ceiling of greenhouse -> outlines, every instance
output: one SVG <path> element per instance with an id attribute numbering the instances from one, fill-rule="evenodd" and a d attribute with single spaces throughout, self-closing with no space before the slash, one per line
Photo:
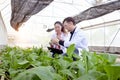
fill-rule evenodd
<path id="1" fill-rule="evenodd" d="M 49 28 L 53 27 L 54 22 L 60 20 L 58 21 L 62 21 L 65 17 L 70 16 L 76 15 L 77 14 L 93 6 L 99 4 L 97 5 L 105 3 L 112 1 L 115 1 L 113 0 L 54 0 L 51 4 L 37 14 L 31 17 L 30 20 L 23 24 L 23 26 L 42 26 L 39 28 Z M 91 25 L 102 23 L 106 22 L 120 19 L 120 14 L 119 16 L 120 12 L 118 11 L 116 11 L 114 12 L 101 17 L 95 19 L 84 21 L 80 23 L 79 23 L 81 27 L 85 27 Z M 8 31 L 11 31 L 12 30 L 9 23 L 10 23 L 11 9 L 10 0 L 0 0 L 0 10 L 2 14 L 3 19 Z"/>
<path id="2" fill-rule="evenodd" d="M 45 34 L 45 33 L 48 28 L 52 28 L 54 27 L 53 25 L 55 21 L 62 21 L 65 17 L 72 16 L 73 16 L 87 9 L 96 5 L 107 3 L 112 1 L 116 1 L 114 0 L 54 0 L 51 4 L 35 15 L 34 15 L 26 22 L 21 26 L 23 27 L 20 27 L 18 32 L 17 32 L 10 26 L 11 10 L 11 6 L 10 2 L 12 1 L 9 0 L 0 0 L 0 9 L 2 16 L 3 19 L 6 27 L 7 28 L 7 32 L 10 34 L 14 33 L 19 34 L 25 35 L 29 34 L 29 37 L 31 37 L 31 35 L 36 35 Z M 99 24 L 111 21 L 120 20 L 120 11 L 118 10 L 116 11 L 115 11 L 111 13 L 98 18 L 96 18 L 91 20 L 87 20 L 83 21 L 78 24 L 80 28 L 84 27 L 88 27 L 87 26 Z M 40 36 L 44 36 L 46 35 L 42 35 Z"/>

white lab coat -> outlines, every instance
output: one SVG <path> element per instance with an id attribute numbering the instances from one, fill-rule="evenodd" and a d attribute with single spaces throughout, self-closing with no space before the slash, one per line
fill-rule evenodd
<path id="1" fill-rule="evenodd" d="M 80 29 L 81 28 L 77 27 L 76 28 L 70 41 L 69 40 L 65 40 L 64 42 L 64 46 L 67 47 L 68 47 L 72 44 L 75 44 L 75 48 L 79 50 L 79 56 L 81 51 L 81 50 L 86 49 L 88 50 L 88 43 L 86 38 L 84 34 Z"/>

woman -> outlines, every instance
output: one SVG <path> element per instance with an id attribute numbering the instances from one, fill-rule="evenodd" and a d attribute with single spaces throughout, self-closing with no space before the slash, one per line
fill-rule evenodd
<path id="1" fill-rule="evenodd" d="M 66 53 L 66 48 L 64 46 L 57 44 L 53 43 L 52 40 L 52 39 L 57 38 L 60 40 L 66 41 L 65 40 L 69 39 L 69 34 L 65 28 L 64 27 L 62 23 L 58 21 L 57 22 L 56 21 L 54 25 L 55 33 L 52 35 L 50 44 L 52 48 L 58 49 L 62 51 L 62 53 Z M 54 51 L 53 53 L 55 53 Z M 56 53 L 57 53 L 57 52 L 56 51 Z"/>

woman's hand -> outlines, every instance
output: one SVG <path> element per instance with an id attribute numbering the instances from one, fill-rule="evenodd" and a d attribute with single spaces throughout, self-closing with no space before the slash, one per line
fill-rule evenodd
<path id="1" fill-rule="evenodd" d="M 51 39 L 51 43 L 55 44 L 59 44 L 59 39 L 57 38 L 53 38 L 55 39 Z"/>

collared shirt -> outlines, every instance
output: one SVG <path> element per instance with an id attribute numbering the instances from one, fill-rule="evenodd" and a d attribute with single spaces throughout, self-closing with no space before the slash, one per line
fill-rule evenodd
<path id="1" fill-rule="evenodd" d="M 77 27 L 71 32 L 71 35 L 69 39 L 69 40 L 62 41 L 61 39 L 59 42 L 59 44 L 67 48 L 68 47 L 72 44 L 75 44 L 75 51 L 73 51 L 77 54 L 81 55 L 81 50 L 86 49 L 84 50 L 88 50 L 88 43 L 86 38 L 84 34 L 80 29 L 81 28 Z"/>
<path id="2" fill-rule="evenodd" d="M 70 41 L 73 35 L 76 28 L 71 32 L 70 31 L 70 36 L 69 41 Z M 61 40 L 59 42 L 60 45 L 64 46 L 64 42 L 65 41 Z"/>
<path id="3" fill-rule="evenodd" d="M 76 48 L 79 49 L 77 48 L 83 49 L 87 49 L 88 48 L 88 44 L 87 39 L 84 34 L 80 29 L 79 27 L 76 27 L 72 34 L 71 39 L 69 40 L 65 40 L 63 44 L 65 47 L 69 47 L 71 44 L 75 44 L 75 48 Z"/>
<path id="4" fill-rule="evenodd" d="M 73 35 L 76 28 L 75 26 L 75 29 L 71 32 L 70 33 L 71 35 L 69 41 L 70 41 Z"/>

